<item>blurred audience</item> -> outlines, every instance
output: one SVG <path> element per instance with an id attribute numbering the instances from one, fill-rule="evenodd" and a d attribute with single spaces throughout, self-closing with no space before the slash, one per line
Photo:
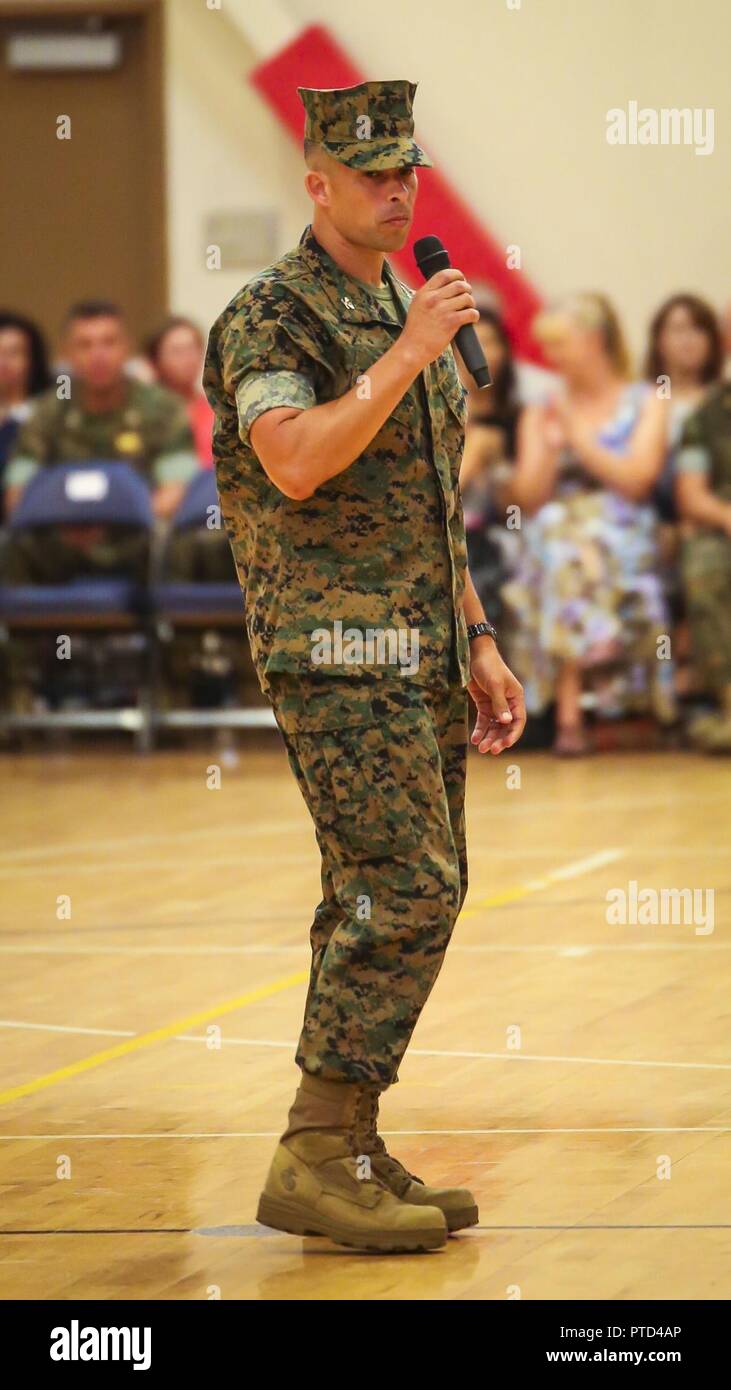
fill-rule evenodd
<path id="1" fill-rule="evenodd" d="M 109 301 L 89 301 L 74 305 L 65 323 L 64 355 L 71 374 L 57 376 L 57 385 L 36 399 L 19 431 L 6 468 L 5 492 L 7 512 L 12 512 L 29 480 L 43 467 L 57 462 L 122 459 L 137 468 L 151 486 L 153 511 L 159 519 L 172 515 L 198 466 L 185 410 L 177 399 L 157 385 L 146 385 L 128 376 L 125 369 L 129 353 L 129 341 L 121 311 Z M 111 538 L 107 526 L 62 526 L 12 533 L 3 555 L 5 578 L 12 583 L 59 583 L 79 573 L 140 573 L 142 551 L 139 534 L 125 535 L 125 528 L 115 528 Z"/>
<path id="2" fill-rule="evenodd" d="M 183 399 L 194 440 L 197 455 L 202 466 L 213 467 L 212 442 L 214 415 L 201 386 L 205 343 L 202 333 L 192 321 L 182 316 L 170 316 L 147 341 L 146 354 L 159 384 Z"/>
<path id="3" fill-rule="evenodd" d="M 658 573 L 655 512 L 649 501 L 663 464 L 667 432 L 666 405 L 646 384 L 631 381 L 629 357 L 616 314 L 604 295 L 586 293 L 567 298 L 538 318 L 535 329 L 549 363 L 560 374 L 562 389 L 544 406 L 528 406 L 519 424 L 517 464 L 510 489 L 511 499 L 522 511 L 522 549 L 518 573 L 502 592 L 513 616 L 512 662 L 525 687 L 529 712 L 540 712 L 553 700 L 556 706 L 556 753 L 567 757 L 588 751 L 582 697 L 591 682 L 600 710 L 612 715 L 649 705 L 662 725 L 676 720 L 672 661 L 659 658 L 658 639 L 668 636 L 668 618 Z"/>
<path id="4" fill-rule="evenodd" d="M 701 406 L 685 423 L 676 463 L 676 496 L 684 533 L 681 565 L 694 658 L 707 690 L 718 701 L 718 713 L 697 721 L 690 730 L 694 741 L 708 752 L 731 753 L 731 382 L 715 386 Z"/>
<path id="5" fill-rule="evenodd" d="M 710 386 L 722 376 L 724 352 L 720 325 L 712 307 L 695 295 L 683 293 L 668 298 L 657 311 L 651 323 L 644 376 L 669 402 L 668 451 L 664 467 L 652 496 L 662 521 L 673 522 L 677 519 L 674 496 L 674 456 L 686 419 L 702 402 Z"/>
<path id="6" fill-rule="evenodd" d="M 50 383 L 45 342 L 39 328 L 26 317 L 7 311 L 0 311 L 0 489 L 5 487 L 4 475 L 6 463 L 21 424 L 29 416 L 31 399 L 48 388 Z"/>
<path id="7" fill-rule="evenodd" d="M 731 380 L 731 300 L 726 305 L 723 311 L 721 322 L 723 337 L 725 361 L 724 377 Z"/>
<path id="8" fill-rule="evenodd" d="M 492 384 L 489 388 L 479 389 L 459 358 L 460 375 L 468 394 L 468 416 L 460 479 L 470 572 L 489 619 L 498 626 L 503 618 L 501 591 L 516 559 L 517 532 L 510 527 L 507 512 L 507 488 L 514 466 L 517 430 L 521 409 L 518 399 L 515 365 L 507 332 L 500 316 L 493 307 L 477 302 L 481 316 L 476 331 L 491 371 Z"/>
<path id="9" fill-rule="evenodd" d="M 589 750 L 585 713 L 588 695 L 598 713 L 611 717 L 650 709 L 663 727 L 677 721 L 676 671 L 670 650 L 670 613 L 687 617 L 672 634 L 672 650 L 690 646 L 696 685 L 718 708 L 691 725 L 692 742 L 709 752 L 731 753 L 731 381 L 723 385 L 724 353 L 731 367 L 731 303 L 720 322 L 710 305 L 691 293 L 674 294 L 659 307 L 651 323 L 642 382 L 634 381 L 621 328 L 610 302 L 598 293 L 570 295 L 539 316 L 533 331 L 544 348 L 545 369 L 515 361 L 501 313 L 488 294 L 477 298 L 481 316 L 477 329 L 494 380 L 491 388 L 480 391 L 457 359 L 468 397 L 467 429 L 460 476 L 470 568 L 476 587 L 524 684 L 530 715 L 555 714 L 555 752 L 574 757 Z M 205 341 L 195 322 L 179 314 L 166 319 L 134 358 L 121 309 L 107 300 L 75 304 L 66 318 L 61 369 L 50 380 L 43 337 L 32 321 L 9 311 L 0 313 L 0 486 L 8 517 L 31 477 L 52 462 L 124 459 L 138 469 L 150 486 L 154 514 L 165 527 L 200 467 L 212 467 L 213 413 L 200 387 Z M 129 527 L 58 526 L 6 536 L 1 569 L 9 583 L 59 583 L 79 573 L 147 575 L 146 545 Z M 235 578 L 226 532 L 206 527 L 169 531 L 163 551 L 167 575 L 178 582 L 231 583 Z M 191 679 L 209 679 L 213 658 L 196 636 L 178 636 L 163 654 L 170 690 L 182 699 Z M 235 668 L 243 656 L 238 638 L 229 654 L 216 636 L 215 662 Z"/>

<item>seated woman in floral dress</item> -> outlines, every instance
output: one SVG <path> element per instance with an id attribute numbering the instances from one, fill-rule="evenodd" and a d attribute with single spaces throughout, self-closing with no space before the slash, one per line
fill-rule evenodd
<path id="1" fill-rule="evenodd" d="M 562 387 L 546 405 L 526 408 L 520 423 L 517 464 L 511 486 L 511 501 L 521 508 L 522 553 L 517 574 L 503 589 L 503 598 L 513 617 L 511 660 L 525 687 L 528 711 L 539 714 L 553 701 L 556 707 L 556 752 L 567 757 L 588 751 L 581 696 L 590 683 L 595 687 L 601 708 L 610 715 L 649 705 L 664 725 L 676 719 L 667 611 L 659 575 L 656 514 L 649 500 L 664 463 L 667 441 L 667 403 L 646 383 L 631 382 L 628 355 L 616 315 L 608 301 L 599 294 L 580 294 L 566 299 L 538 319 L 536 329 L 550 366 L 561 375 Z"/>

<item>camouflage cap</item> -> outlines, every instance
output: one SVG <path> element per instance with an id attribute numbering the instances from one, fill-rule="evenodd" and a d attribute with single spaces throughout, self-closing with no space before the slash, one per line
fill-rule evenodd
<path id="1" fill-rule="evenodd" d="M 322 146 L 328 154 L 350 167 L 365 170 L 380 170 L 408 164 L 431 167 L 434 163 L 414 140 L 413 101 L 417 84 L 403 80 L 365 82 L 347 88 L 329 89 L 297 88 L 306 112 L 304 138 Z"/>

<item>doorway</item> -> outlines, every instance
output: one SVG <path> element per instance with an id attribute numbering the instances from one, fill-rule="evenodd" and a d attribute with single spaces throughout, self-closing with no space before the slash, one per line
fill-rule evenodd
<path id="1" fill-rule="evenodd" d="M 166 310 L 167 298 L 164 167 L 162 16 L 158 0 L 111 1 L 104 4 L 26 2 L 22 5 L 0 3 L 0 108 L 3 112 L 3 152 L 0 188 L 2 254 L 0 258 L 0 305 L 36 320 L 54 348 L 69 304 L 80 299 L 109 298 L 122 306 L 134 338 L 153 329 Z M 38 40 L 59 35 L 71 37 L 63 55 L 46 43 L 38 68 Z M 19 56 L 9 43 L 22 34 L 33 40 Z M 87 57 L 81 70 L 67 65 L 78 59 L 80 38 Z M 93 35 L 117 36 L 105 44 L 83 42 Z M 109 49 L 117 53 L 109 64 Z"/>

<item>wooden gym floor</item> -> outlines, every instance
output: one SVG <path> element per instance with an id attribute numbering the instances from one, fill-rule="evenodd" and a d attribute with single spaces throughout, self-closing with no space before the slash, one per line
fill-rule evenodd
<path id="1" fill-rule="evenodd" d="M 256 1226 L 256 1199 L 299 1076 L 292 1059 L 304 1002 L 309 916 L 319 896 L 318 858 L 311 825 L 275 733 L 242 737 L 237 758 L 208 746 L 144 758 L 116 748 L 3 757 L 0 1073 L 0 1298 L 133 1299 L 728 1299 L 731 1295 L 731 862 L 731 767 L 686 753 L 615 755 L 565 765 L 539 753 L 470 760 L 468 807 L 472 887 L 443 969 L 382 1114 L 391 1149 L 415 1171 L 434 1182 L 468 1184 L 479 1196 L 481 1225 L 428 1256 L 368 1257 Z M 608 926 L 605 893 L 632 880 L 642 887 L 715 890 L 715 929 L 703 935 L 692 925 Z M 521 788 L 506 787 L 507 757 L 521 769 Z M 222 787 L 207 788 L 207 769 L 221 762 Z"/>

